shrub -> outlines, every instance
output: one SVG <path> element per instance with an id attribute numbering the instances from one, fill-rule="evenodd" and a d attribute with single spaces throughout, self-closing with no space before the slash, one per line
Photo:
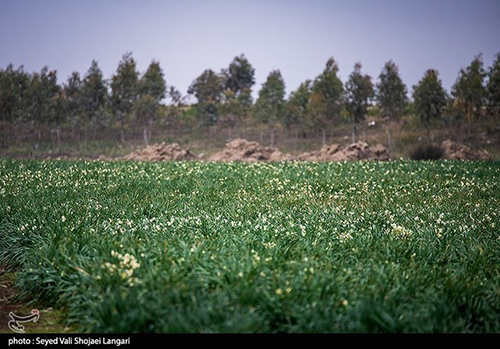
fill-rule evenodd
<path id="1" fill-rule="evenodd" d="M 414 160 L 437 160 L 443 158 L 444 153 L 442 148 L 438 146 L 432 145 L 419 145 L 419 146 L 412 150 L 410 154 L 410 158 Z"/>

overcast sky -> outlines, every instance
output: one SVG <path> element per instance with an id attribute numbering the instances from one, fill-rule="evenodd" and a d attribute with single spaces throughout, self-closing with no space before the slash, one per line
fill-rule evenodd
<path id="1" fill-rule="evenodd" d="M 45 65 L 58 71 L 59 82 L 64 82 L 73 70 L 85 74 L 93 58 L 97 61 L 106 79 L 112 76 L 124 52 L 131 51 L 142 74 L 153 59 L 158 60 L 165 73 L 167 84 L 175 86 L 184 94 L 193 80 L 209 67 L 217 72 L 227 67 L 235 56 L 244 53 L 256 71 L 256 84 L 253 89 L 257 92 L 271 70 L 280 69 L 289 93 L 307 79 L 314 79 L 323 69 L 328 58 L 333 56 L 340 66 L 340 78 L 345 82 L 356 61 L 361 61 L 365 73 L 377 78 L 385 62 L 392 58 L 399 67 L 402 78 L 409 88 L 419 81 L 428 68 L 438 69 L 446 90 L 455 82 L 459 69 L 467 66 L 477 54 L 482 53 L 486 67 L 490 66 L 496 54 L 500 52 L 500 0 L 240 0 L 29 0 L 0 0 L 0 69 L 12 62 L 15 66 L 24 65 L 26 71 L 38 71 Z"/>

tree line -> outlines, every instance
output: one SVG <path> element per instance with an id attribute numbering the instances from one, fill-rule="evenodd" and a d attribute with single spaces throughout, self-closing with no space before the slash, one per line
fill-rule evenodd
<path id="1" fill-rule="evenodd" d="M 43 67 L 40 72 L 27 73 L 21 65 L 16 70 L 12 64 L 0 70 L 0 114 L 4 136 L 3 145 L 7 145 L 11 136 L 8 125 L 19 125 L 24 129 L 29 129 L 35 142 L 48 130 L 57 135 L 58 143 L 63 129 L 70 133 L 75 142 L 94 137 L 96 132 L 111 128 L 120 130 L 120 142 L 125 142 L 128 130 L 140 128 L 146 145 L 149 141 L 154 123 L 166 124 L 181 120 L 193 127 L 208 127 L 234 121 L 244 122 L 249 120 L 267 125 L 270 131 L 272 146 L 276 129 L 280 126 L 288 130 L 295 129 L 305 138 L 309 134 L 322 134 L 324 139 L 326 129 L 333 129 L 342 123 L 352 123 L 352 142 L 358 138 L 358 125 L 365 120 L 369 110 L 375 108 L 387 121 L 388 148 L 391 148 L 392 136 L 390 124 L 409 110 L 417 115 L 429 131 L 439 119 L 464 120 L 469 125 L 476 119 L 486 117 L 498 117 L 500 108 L 500 52 L 496 57 L 491 67 L 485 69 L 481 53 L 465 68 L 461 69 L 450 93 L 444 89 L 437 70 L 429 69 L 412 89 L 411 101 L 408 97 L 408 87 L 402 82 L 397 64 L 391 60 L 386 63 L 376 81 L 362 70 L 362 64 L 358 62 L 344 84 L 338 76 L 339 66 L 333 57 L 328 60 L 322 72 L 314 79 L 305 81 L 287 97 L 285 91 L 285 81 L 279 69 L 271 71 L 259 90 L 257 99 L 253 101 L 252 90 L 255 84 L 255 70 L 244 54 L 235 57 L 227 67 L 218 73 L 210 69 L 205 70 L 189 86 L 187 93 L 197 98 L 195 103 L 187 105 L 185 96 L 173 86 L 167 86 L 164 72 L 158 61 L 152 61 L 144 74 L 139 74 L 133 55 L 129 51 L 122 58 L 110 79 L 105 79 L 97 61 L 93 60 L 84 76 L 74 71 L 64 83 L 57 84 L 57 71 Z"/>

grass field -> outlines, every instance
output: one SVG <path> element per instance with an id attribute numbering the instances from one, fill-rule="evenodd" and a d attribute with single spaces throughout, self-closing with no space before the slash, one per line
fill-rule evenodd
<path id="1" fill-rule="evenodd" d="M 416 162 L 412 161 L 325 163 L 318 164 L 294 162 L 274 164 L 180 162 L 150 163 L 79 161 L 0 160 L 0 262 L 14 268 L 21 296 L 64 311 L 67 324 L 92 332 L 500 332 L 500 162 Z"/>

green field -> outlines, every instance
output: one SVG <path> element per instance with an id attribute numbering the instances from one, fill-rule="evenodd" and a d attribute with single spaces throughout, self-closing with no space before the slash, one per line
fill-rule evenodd
<path id="1" fill-rule="evenodd" d="M 120 162 L 0 160 L 0 263 L 14 268 L 20 296 L 64 311 L 66 323 L 90 332 L 500 332 L 500 162 L 414 161 L 324 163 L 317 164 L 296 162 L 272 164 L 181 162 L 149 163 Z"/>

